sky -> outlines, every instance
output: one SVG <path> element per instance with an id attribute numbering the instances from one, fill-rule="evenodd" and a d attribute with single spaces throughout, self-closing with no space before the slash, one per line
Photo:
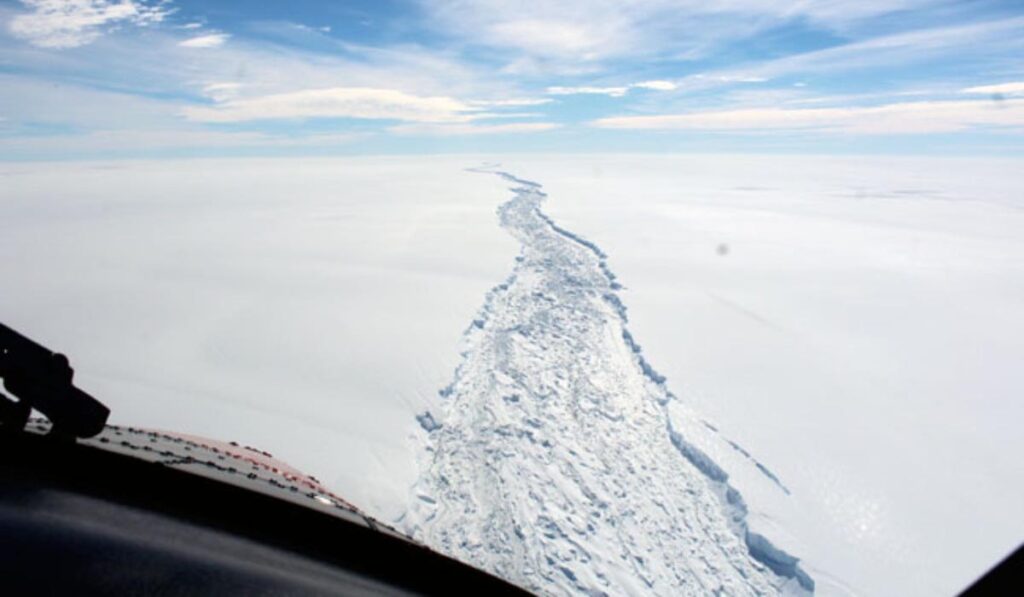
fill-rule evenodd
<path id="1" fill-rule="evenodd" d="M 561 0 L 556 2 L 479 0 L 303 0 L 252 2 L 209 0 L 0 0 L 0 161 L 77 159 L 504 152 L 735 152 L 758 153 L 1024 155 L 1024 4 L 1016 0 L 721 0 Z"/>

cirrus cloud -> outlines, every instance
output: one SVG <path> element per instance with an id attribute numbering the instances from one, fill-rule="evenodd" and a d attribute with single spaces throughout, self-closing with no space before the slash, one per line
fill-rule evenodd
<path id="1" fill-rule="evenodd" d="M 793 109 L 785 108 L 767 108 L 706 111 L 664 115 L 608 117 L 591 122 L 595 127 L 611 129 L 735 131 L 752 132 L 775 130 L 795 130 L 876 135 L 899 134 L 919 134 L 953 132 L 979 127 L 1000 127 L 1018 129 L 1024 126 L 1024 100 L 1008 100 L 997 102 L 975 101 L 928 101 L 896 103 L 876 106 Z"/>
<path id="2" fill-rule="evenodd" d="M 190 38 L 179 43 L 178 46 L 189 48 L 213 48 L 222 46 L 230 36 L 223 33 L 212 33 Z"/>
<path id="3" fill-rule="evenodd" d="M 975 94 L 998 95 L 1012 95 L 1010 96 L 1024 95 L 1024 82 L 1010 82 L 1006 83 L 979 86 L 963 89 L 961 93 Z"/>
<path id="4" fill-rule="evenodd" d="M 624 96 L 632 89 L 643 89 L 661 91 L 671 91 L 677 89 L 677 85 L 671 81 L 659 80 L 651 80 L 620 86 L 603 87 L 589 86 L 567 87 L 569 86 L 554 86 L 546 88 L 546 93 L 550 95 L 606 95 L 612 97 L 620 97 Z"/>
<path id="5" fill-rule="evenodd" d="M 660 91 L 672 91 L 678 88 L 676 83 L 664 80 L 652 80 L 648 81 L 644 81 L 630 85 L 631 88 L 637 88 Z"/>
<path id="6" fill-rule="evenodd" d="M 588 86 L 571 87 L 563 86 L 553 86 L 546 89 L 546 93 L 553 95 L 606 95 L 612 97 L 622 97 L 629 91 L 629 86 L 602 87 Z"/>
<path id="7" fill-rule="evenodd" d="M 773 0 L 729 0 L 725 2 L 708 2 L 700 0 L 563 0 L 556 2 L 509 2 L 505 0 L 418 0 L 429 16 L 432 26 L 447 35 L 471 44 L 509 51 L 517 70 L 525 63 L 540 71 L 571 72 L 566 65 L 587 65 L 611 59 L 652 55 L 685 56 L 709 55 L 715 48 L 734 40 L 787 23 L 802 21 L 830 30 L 841 31 L 874 17 L 942 4 L 949 0 L 864 0 L 860 2 L 842 2 L 835 0 L 804 0 L 796 3 Z"/>
<path id="8" fill-rule="evenodd" d="M 191 121 L 219 123 L 268 120 L 326 118 L 345 118 L 406 121 L 411 122 L 464 122 L 481 117 L 480 108 L 449 97 L 423 97 L 392 89 L 336 87 L 321 89 L 313 89 L 255 97 L 228 100 L 212 106 L 189 106 L 182 113 Z"/>
<path id="9" fill-rule="evenodd" d="M 467 123 L 445 124 L 410 124 L 391 127 L 387 130 L 394 133 L 409 135 L 450 136 L 515 134 L 541 132 L 560 128 L 560 124 L 547 122 L 517 122 L 515 123 L 491 124 L 471 124 Z"/>
<path id="10" fill-rule="evenodd" d="M 22 4 L 31 12 L 15 16 L 7 26 L 13 35 L 40 47 L 60 49 L 78 47 L 92 42 L 110 28 L 122 24 L 145 26 L 160 22 L 171 12 L 163 3 L 148 3 L 142 0 L 22 0 Z"/>

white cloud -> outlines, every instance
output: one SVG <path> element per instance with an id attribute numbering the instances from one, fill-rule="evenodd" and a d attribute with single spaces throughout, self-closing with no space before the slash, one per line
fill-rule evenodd
<path id="1" fill-rule="evenodd" d="M 444 0 L 437 2 L 423 0 L 424 7 L 430 14 L 430 22 L 448 34 L 469 43 L 510 50 L 519 70 L 527 66 L 531 70 L 550 70 L 553 62 L 561 65 L 554 69 L 564 73 L 564 65 L 592 62 L 613 56 L 631 53 L 637 40 L 635 19 L 646 18 L 651 1 L 632 2 L 629 8 L 607 0 L 565 0 L 557 2 L 508 3 L 497 0 Z"/>
<path id="2" fill-rule="evenodd" d="M 912 64 L 947 56 L 961 57 L 978 49 L 998 49 L 1002 52 L 1011 52 L 1020 47 L 1024 26 L 1024 17 L 1012 18 L 917 30 L 876 37 L 839 46 L 785 57 L 768 61 L 740 73 L 724 72 L 717 75 L 719 80 L 728 80 L 735 77 L 772 78 L 795 74 L 822 72 L 832 74 L 843 71 Z"/>
<path id="3" fill-rule="evenodd" d="M 1009 82 L 1007 83 L 972 87 L 961 90 L 962 93 L 975 94 L 998 95 L 1009 95 L 1013 96 L 1020 95 L 1024 95 L 1024 82 Z"/>
<path id="4" fill-rule="evenodd" d="M 484 116 L 480 109 L 462 101 L 446 97 L 422 97 L 391 89 L 334 87 L 323 89 L 315 89 L 225 101 L 212 107 L 187 107 L 183 113 L 189 120 L 205 122 L 233 122 L 280 119 L 337 118 L 382 119 L 415 122 L 464 122 Z"/>
<path id="5" fill-rule="evenodd" d="M 205 85 L 202 90 L 203 95 L 212 99 L 218 102 L 222 102 L 236 97 L 241 87 L 240 83 L 230 82 L 218 82 Z"/>
<path id="6" fill-rule="evenodd" d="M 699 79 L 709 79 L 717 82 L 728 83 L 759 83 L 769 81 L 766 77 L 752 75 L 736 74 L 720 74 L 714 75 L 698 74 L 693 77 Z"/>
<path id="7" fill-rule="evenodd" d="M 632 84 L 631 87 L 638 88 L 661 91 L 671 91 L 677 89 L 678 86 L 674 83 L 670 81 L 660 80 L 651 80 Z"/>
<path id="8" fill-rule="evenodd" d="M 600 87 L 592 86 L 580 86 L 576 87 L 558 86 L 547 87 L 546 92 L 550 95 L 578 95 L 582 94 L 601 95 L 606 95 L 612 97 L 621 97 L 625 95 L 632 89 L 643 89 L 661 91 L 671 91 L 677 89 L 677 85 L 671 81 L 657 80 L 652 80 L 621 86 Z"/>
<path id="9" fill-rule="evenodd" d="M 42 80 L 0 73 L 0 88 L 6 91 L 0 95 L 0 114 L 9 117 L 11 124 L 30 122 L 53 123 L 74 132 L 54 134 L 0 135 L 0 159 L 17 155 L 43 157 L 71 153 L 89 155 L 97 151 L 125 151 L 141 154 L 170 149 L 193 149 L 261 147 L 328 146 L 368 137 L 366 133 L 342 131 L 335 132 L 291 131 L 276 133 L 249 131 L 220 131 L 184 121 L 180 118 L 181 105 L 175 100 L 149 98 L 65 84 L 56 85 Z"/>
<path id="10" fill-rule="evenodd" d="M 191 30 L 199 29 L 203 27 L 203 24 L 198 22 L 191 22 L 181 26 L 182 29 Z"/>
<path id="11" fill-rule="evenodd" d="M 494 45 L 521 47 L 529 47 L 533 52 L 541 54 L 558 54 L 570 52 L 587 54 L 594 51 L 604 40 L 605 34 L 592 28 L 573 23 L 534 19 L 518 19 L 493 23 L 490 28 Z"/>
<path id="12" fill-rule="evenodd" d="M 11 19 L 8 27 L 12 34 L 37 46 L 49 48 L 70 48 L 85 45 L 97 39 L 110 27 L 122 24 L 145 26 L 162 21 L 171 11 L 162 3 L 147 3 L 141 0 L 21 0 L 30 12 L 18 15 Z"/>
<path id="13" fill-rule="evenodd" d="M 366 134 L 354 133 L 332 133 L 290 136 L 243 131 L 229 132 L 188 129 L 148 129 L 144 130 L 101 130 L 69 135 L 10 137 L 0 138 L 0 155 L 71 153 L 93 154 L 98 151 L 133 152 L 154 152 L 170 150 L 208 150 L 212 148 L 291 147 L 311 146 L 320 147 L 348 144 L 366 138 Z"/>
<path id="14" fill-rule="evenodd" d="M 541 122 L 531 123 L 481 124 L 421 124 L 399 125 L 388 129 L 392 133 L 411 135 L 452 136 L 532 133 L 552 130 L 562 126 L 555 123 Z"/>
<path id="15" fill-rule="evenodd" d="M 843 72 L 896 68 L 939 60 L 959 60 L 986 52 L 1009 56 L 1019 52 L 1024 46 L 1024 17 L 1011 18 L 916 30 L 875 37 L 825 49 L 790 55 L 736 68 L 690 75 L 675 81 L 680 89 L 691 91 L 711 89 L 737 83 L 758 83 L 791 76 L 802 77 L 821 72 L 831 77 Z M 806 80 L 793 84 L 794 87 L 807 87 Z"/>
<path id="16" fill-rule="evenodd" d="M 524 63 L 536 69 L 564 73 L 570 67 L 616 57 L 660 55 L 705 55 L 729 41 L 788 22 L 801 19 L 829 29 L 841 30 L 870 18 L 889 13 L 943 3 L 949 0 L 864 0 L 857 2 L 830 0 L 804 0 L 794 3 L 775 0 L 729 0 L 722 2 L 695 0 L 562 0 L 556 2 L 509 2 L 505 0 L 420 0 L 433 25 L 450 36 L 472 44 L 510 50 L 520 69 Z"/>
<path id="17" fill-rule="evenodd" d="M 602 87 L 584 86 L 576 87 L 554 86 L 546 88 L 546 93 L 553 95 L 575 95 L 580 94 L 603 95 L 607 95 L 611 97 L 622 97 L 629 91 L 629 86 L 609 87 Z"/>
<path id="18" fill-rule="evenodd" d="M 487 100 L 475 100 L 467 102 L 474 106 L 487 107 L 518 107 L 544 105 L 555 101 L 549 98 L 513 98 L 509 99 Z"/>
<path id="19" fill-rule="evenodd" d="M 78 131 L 98 129 L 132 128 L 136 130 L 162 126 L 175 122 L 176 104 L 170 101 L 96 89 L 63 82 L 56 82 L 22 75 L 0 74 L 0 111 L 14 123 L 36 122 L 53 123 Z"/>
<path id="20" fill-rule="evenodd" d="M 345 52 L 323 52 L 264 43 L 240 37 L 213 51 L 181 47 L 181 30 L 162 27 L 144 36 L 134 35 L 119 36 L 116 43 L 91 45 L 87 50 L 60 54 L 60 72 L 73 72 L 76 82 L 85 87 L 122 89 L 131 86 L 150 95 L 179 96 L 185 90 L 199 95 L 205 85 L 226 82 L 239 84 L 242 91 L 234 98 L 226 96 L 231 89 L 213 88 L 208 96 L 217 101 L 195 107 L 217 107 L 216 103 L 240 97 L 255 98 L 310 89 L 353 88 L 389 89 L 400 81 L 402 92 L 421 97 L 454 97 L 464 101 L 470 113 L 499 108 L 464 100 L 529 99 L 513 81 L 498 75 L 494 69 L 471 64 L 448 54 L 416 46 L 370 48 L 346 46 Z M 0 35 L 9 42 L 0 49 L 0 57 L 29 71 L 46 72 L 55 68 L 54 57 Z M 48 95 L 55 103 L 45 121 L 72 109 L 74 101 L 54 90 Z M 0 113 L 5 102 L 30 103 L 0 84 L 6 93 L 0 93 Z M 170 117 L 177 121 L 184 106 L 174 101 Z"/>
<path id="21" fill-rule="evenodd" d="M 229 38 L 229 34 L 219 33 L 213 33 L 190 38 L 179 43 L 179 46 L 190 48 L 213 48 L 222 46 Z"/>
<path id="22" fill-rule="evenodd" d="M 739 131 L 793 130 L 876 135 L 956 132 L 977 127 L 1009 127 L 1014 129 L 1024 127 L 1024 100 L 1008 100 L 1003 102 L 980 101 L 933 101 L 911 102 L 865 107 L 794 109 L 768 108 L 696 112 L 668 115 L 612 117 L 599 119 L 593 122 L 594 127 L 615 129 Z"/>

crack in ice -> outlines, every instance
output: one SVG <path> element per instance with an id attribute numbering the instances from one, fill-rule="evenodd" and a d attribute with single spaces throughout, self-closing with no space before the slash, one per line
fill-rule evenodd
<path id="1" fill-rule="evenodd" d="M 451 384 L 441 391 L 443 416 L 422 413 L 417 418 L 428 435 L 414 502 L 403 521 L 410 534 L 434 548 L 542 594 L 704 594 L 759 595 L 813 589 L 813 582 L 800 568 L 797 560 L 746 527 L 746 502 L 728 482 L 728 474 L 673 427 L 666 406 L 674 397 L 626 328 L 626 308 L 615 292 L 621 288 L 598 246 L 556 224 L 539 209 L 546 196 L 539 184 L 494 170 L 476 170 L 496 174 L 513 184 L 514 197 L 498 208 L 501 225 L 522 244 L 512 275 L 488 293 L 484 307 L 465 332 L 466 350 Z"/>

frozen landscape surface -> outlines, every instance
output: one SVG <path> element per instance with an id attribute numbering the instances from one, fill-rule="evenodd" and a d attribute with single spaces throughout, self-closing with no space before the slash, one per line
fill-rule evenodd
<path id="1" fill-rule="evenodd" d="M 544 209 L 559 225 L 598 243 L 626 290 L 619 292 L 630 313 L 629 329 L 678 399 L 670 406 L 676 425 L 728 472 L 750 507 L 749 525 L 798 557 L 816 582 L 816 594 L 911 595 L 953 594 L 1020 543 L 1024 535 L 1024 437 L 1018 428 L 1024 413 L 1024 251 L 1024 164 L 1019 160 L 890 157 L 576 156 L 505 160 L 502 167 L 543 184 L 550 197 Z M 747 459 L 722 440 L 734 440 L 774 473 L 790 491 L 789 497 L 741 463 Z M 720 432 L 701 436 L 696 419 L 704 418 Z"/>
<path id="2" fill-rule="evenodd" d="M 515 185 L 515 196 L 499 208 L 501 225 L 520 241 L 522 248 L 512 275 L 491 291 L 485 306 L 470 328 L 465 359 L 444 395 L 442 424 L 428 412 L 419 417 L 431 440 L 412 511 L 403 522 L 413 536 L 443 552 L 491 571 L 539 594 L 710 594 L 757 595 L 774 593 L 783 584 L 764 565 L 813 591 L 813 583 L 790 556 L 775 549 L 762 537 L 747 534 L 744 499 L 727 483 L 727 475 L 674 429 L 666 411 L 671 397 L 661 376 L 647 364 L 626 328 L 626 311 L 616 292 L 619 288 L 598 247 L 557 226 L 540 211 L 545 195 L 536 183 L 497 173 Z"/>
<path id="3" fill-rule="evenodd" d="M 472 324 L 488 291 L 523 264 L 514 261 L 521 244 L 500 227 L 495 210 L 512 197 L 507 180 L 464 170 L 491 159 L 518 176 L 544 184 L 544 210 L 559 227 L 596 244 L 625 288 L 615 291 L 629 310 L 629 332 L 673 394 L 665 422 L 722 469 L 746 503 L 749 529 L 796 557 L 815 583 L 816 594 L 923 595 L 955 593 L 1024 538 L 1024 436 L 1018 432 L 1024 409 L 1024 209 L 1021 160 L 920 158 L 681 156 L 493 156 L 19 164 L 0 165 L 0 320 L 72 356 L 80 385 L 113 406 L 112 422 L 167 428 L 259 445 L 314 475 L 373 514 L 397 521 L 410 504 L 420 448 L 449 427 L 439 390 L 467 377 L 453 374 L 476 333 Z M 695 467 L 669 442 L 669 453 L 648 454 L 685 473 L 657 487 L 696 482 Z M 730 528 L 716 561 L 745 557 Z M 415 419 L 429 410 L 442 427 L 428 434 Z M 625 339 L 610 332 L 603 341 L 609 351 Z M 658 383 L 630 389 L 659 397 Z M 642 430 L 667 414 L 651 409 Z M 589 581 L 586 568 L 569 569 Z M 570 521 L 555 521 L 568 534 Z"/>
<path id="4" fill-rule="evenodd" d="M 112 407 L 111 422 L 175 430 L 259 446 L 323 481 L 369 511 L 391 520 L 404 511 L 415 472 L 412 448 L 406 439 L 415 420 L 458 365 L 457 342 L 488 288 L 505 276 L 517 244 L 497 227 L 493 209 L 508 196 L 502 183 L 464 172 L 467 159 L 377 159 L 141 161 L 90 163 L 7 164 L 0 166 L 0 265 L 4 278 L 0 301 L 0 320 L 71 356 L 79 383 Z"/>

